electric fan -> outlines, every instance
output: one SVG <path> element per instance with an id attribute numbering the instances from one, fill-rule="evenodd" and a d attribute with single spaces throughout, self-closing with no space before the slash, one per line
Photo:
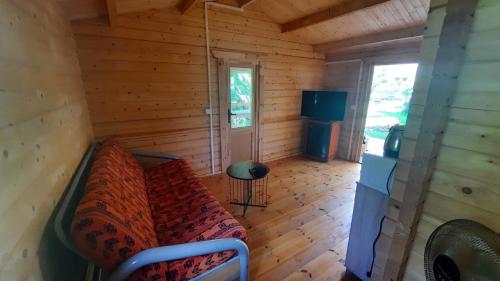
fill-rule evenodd
<path id="1" fill-rule="evenodd" d="M 448 222 L 438 227 L 431 235 L 426 245 L 425 254 L 425 272 L 427 281 L 500 281 L 500 235 L 492 230 L 481 224 L 473 221 L 462 219 Z"/>

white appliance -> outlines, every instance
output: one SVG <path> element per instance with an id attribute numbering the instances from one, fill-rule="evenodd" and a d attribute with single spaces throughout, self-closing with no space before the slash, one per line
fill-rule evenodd
<path id="1" fill-rule="evenodd" d="M 392 181 L 393 177 L 389 178 L 391 172 L 395 166 L 397 159 L 390 158 L 371 154 L 364 154 L 360 178 L 356 190 L 355 200 L 346 259 L 346 268 L 362 280 L 366 281 L 371 280 L 370 273 L 372 268 L 373 254 L 373 246 L 379 232 L 381 221 L 385 214 L 389 200 L 389 195 L 387 191 L 387 181 L 389 180 L 389 192 L 392 186 Z"/>
<path id="2" fill-rule="evenodd" d="M 362 165 L 359 183 L 363 184 L 367 187 L 374 189 L 387 195 L 387 188 L 386 186 L 388 177 L 397 161 L 397 159 L 366 153 L 362 157 Z M 391 181 L 389 185 L 389 191 L 391 190 L 393 177 L 391 177 Z"/>

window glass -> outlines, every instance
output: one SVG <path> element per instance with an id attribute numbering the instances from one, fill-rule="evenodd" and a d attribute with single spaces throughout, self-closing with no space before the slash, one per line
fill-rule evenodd
<path id="1" fill-rule="evenodd" d="M 249 68 L 231 67 L 230 70 L 230 113 L 229 111 L 231 128 L 238 128 L 251 127 L 253 123 L 253 69 Z"/>
<path id="2" fill-rule="evenodd" d="M 376 65 L 374 69 L 365 128 L 364 135 L 365 152 L 378 155 L 383 155 L 383 150 L 384 142 L 389 132 L 389 129 L 396 124 L 405 125 L 408 115 L 411 97 L 415 80 L 418 64 L 397 64 L 393 65 Z"/>

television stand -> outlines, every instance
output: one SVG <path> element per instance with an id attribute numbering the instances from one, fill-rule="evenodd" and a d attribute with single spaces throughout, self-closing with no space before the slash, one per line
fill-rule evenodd
<path id="1" fill-rule="evenodd" d="M 340 121 L 335 121 L 333 122 L 310 119 L 306 119 L 305 140 L 304 153 L 306 157 L 320 161 L 327 162 L 335 158 L 337 149 L 340 131 Z"/>

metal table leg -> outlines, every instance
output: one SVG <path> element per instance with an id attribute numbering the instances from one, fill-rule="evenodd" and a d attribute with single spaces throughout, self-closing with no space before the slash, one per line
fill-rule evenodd
<path id="1" fill-rule="evenodd" d="M 244 217 L 249 206 L 262 207 L 267 207 L 267 181 L 268 177 L 266 176 L 260 179 L 252 180 L 248 180 L 236 179 L 229 176 L 229 200 L 230 204 L 233 204 L 243 206 L 243 215 Z"/>
<path id="2" fill-rule="evenodd" d="M 244 206 L 243 217 L 246 213 L 246 209 L 247 210 L 250 204 L 252 197 L 252 181 L 250 180 L 246 180 L 244 184 L 244 189 L 245 189 L 243 193 L 244 196 L 243 197 Z"/>

